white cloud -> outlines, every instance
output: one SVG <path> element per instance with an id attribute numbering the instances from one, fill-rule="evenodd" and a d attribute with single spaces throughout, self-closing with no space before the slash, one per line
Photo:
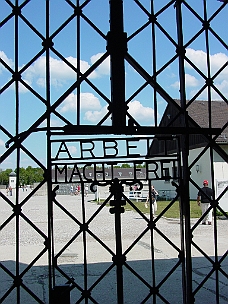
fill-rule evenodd
<path id="1" fill-rule="evenodd" d="M 129 108 L 128 112 L 138 121 L 142 123 L 147 122 L 151 123 L 154 119 L 154 111 L 152 108 L 148 107 L 144 107 L 139 101 L 135 100 L 133 101 L 128 103 Z"/>
<path id="2" fill-rule="evenodd" d="M 197 78 L 189 74 L 185 74 L 186 86 L 189 87 L 195 87 L 199 85 L 199 81 L 196 79 Z"/>
<path id="3" fill-rule="evenodd" d="M 197 78 L 189 74 L 185 74 L 185 79 L 186 87 L 197 87 L 199 84 L 199 80 L 197 80 Z M 180 82 L 178 81 L 174 82 L 176 83 L 171 84 L 171 87 L 178 89 L 180 88 Z"/>
<path id="4" fill-rule="evenodd" d="M 228 98 L 228 80 L 223 80 L 223 81 L 218 83 L 214 83 L 215 87 L 217 87 L 220 92 L 227 98 Z M 212 89 L 211 90 L 211 94 L 212 100 L 221 100 L 221 98 L 219 94 L 217 92 Z M 208 91 L 206 88 L 199 96 L 198 98 L 201 99 L 207 99 L 208 97 Z M 193 90 L 190 92 L 190 96 L 192 97 L 198 92 L 197 90 Z"/>
<path id="5" fill-rule="evenodd" d="M 3 140 L 1 138 L 0 140 L 0 147 L 5 147 L 5 144 Z"/>
<path id="6" fill-rule="evenodd" d="M 19 91 L 20 93 L 24 93 L 28 92 L 28 90 L 20 81 L 19 86 Z M 29 80 L 24 80 L 25 83 L 29 85 L 31 85 L 31 82 L 27 81 Z"/>
<path id="7" fill-rule="evenodd" d="M 200 70 L 207 76 L 207 53 L 202 50 L 196 50 L 189 48 L 186 51 L 186 55 L 198 68 Z M 210 56 L 210 60 L 211 74 L 212 77 L 228 60 L 228 56 L 223 53 L 217 53 Z M 228 78 L 228 67 L 221 71 L 218 76 L 214 80 L 214 85 L 221 91 L 224 96 L 228 97 L 228 90 L 227 86 Z M 196 88 L 190 92 L 190 97 L 194 96 L 198 92 L 197 87 L 202 86 L 205 82 L 199 74 L 197 78 L 196 77 L 188 73 L 185 74 L 186 80 L 186 88 Z M 198 98 L 208 99 L 208 95 L 207 90 L 204 90 Z M 185 67 L 190 73 L 194 71 L 194 75 L 196 73 L 193 68 L 186 62 Z M 176 89 L 180 89 L 180 82 L 176 81 L 170 86 Z M 211 90 L 212 94 L 212 98 L 215 100 L 221 98 L 215 91 Z"/>
<path id="8" fill-rule="evenodd" d="M 0 51 L 0 58 L 11 68 L 15 67 L 14 66 L 13 60 L 7 57 L 7 55 L 2 51 Z M 3 69 L 5 69 L 1 63 L 0 68 L 0 73 L 2 73 Z"/>
<path id="9" fill-rule="evenodd" d="M 66 122 L 62 122 L 59 118 L 59 120 L 55 119 L 51 119 L 50 123 L 51 125 L 51 127 L 60 127 L 66 124 L 64 123 Z M 47 125 L 47 120 L 43 121 L 40 125 L 40 127 L 46 127 Z"/>
<path id="10" fill-rule="evenodd" d="M 207 53 L 201 50 L 196 50 L 189 48 L 187 49 L 186 50 L 186 55 L 203 73 L 207 74 Z M 211 68 L 212 76 L 228 61 L 228 57 L 226 54 L 222 53 L 215 53 L 217 54 L 210 55 L 210 64 Z M 218 76 L 217 78 L 221 79 L 228 78 L 228 67 L 226 67 Z M 186 64 L 186 68 L 188 68 L 192 69 L 192 67 L 188 64 Z"/>
<path id="11" fill-rule="evenodd" d="M 91 110 L 91 111 L 95 110 L 99 110 L 101 109 L 101 105 L 99 99 L 91 93 L 81 93 L 80 97 L 81 101 L 80 104 L 81 106 L 81 110 L 85 111 L 87 110 Z M 75 94 L 71 93 L 64 101 L 60 110 L 62 113 L 69 111 L 76 111 L 77 103 L 77 97 Z"/>
<path id="12" fill-rule="evenodd" d="M 101 65 L 100 64 L 96 71 L 98 75 L 98 76 L 105 75 L 109 75 L 110 73 L 110 59 L 109 57 L 107 58 L 103 61 Z M 93 64 L 105 53 L 99 53 L 95 55 L 94 55 L 90 58 L 91 62 L 91 64 Z"/>
<path id="13" fill-rule="evenodd" d="M 186 55 L 206 76 L 207 74 L 207 53 L 201 50 L 196 50 L 189 48 L 186 51 Z M 228 67 L 227 67 L 214 79 L 214 84 L 226 98 L 228 95 Z M 217 54 L 210 55 L 210 59 L 211 75 L 212 76 L 228 61 L 228 57 L 226 54 L 222 53 L 215 53 Z M 212 89 L 211 88 L 212 99 L 215 100 L 219 100 L 222 98 Z M 204 90 L 199 97 L 199 98 L 206 99 L 208 98 L 208 91 Z M 197 90 L 192 90 L 190 94 L 192 96 L 194 96 L 197 92 Z M 194 69 L 189 65 L 189 64 L 186 64 L 186 68 L 190 70 Z"/>
<path id="14" fill-rule="evenodd" d="M 77 148 L 74 146 L 67 146 L 68 149 L 71 155 L 74 154 L 78 153 L 77 152 Z"/>
<path id="15" fill-rule="evenodd" d="M 72 68 L 68 66 L 65 62 L 60 59 L 50 57 L 51 84 L 56 87 L 63 86 L 67 81 L 76 79 L 76 74 Z M 26 70 L 25 74 L 25 78 L 30 82 L 36 81 L 36 84 L 43 87 L 45 86 L 46 57 L 44 56 L 39 57 L 34 64 Z M 107 58 L 98 68 L 89 75 L 89 78 L 96 78 L 100 77 L 104 75 L 108 75 L 110 69 L 109 58 Z M 99 53 L 92 56 L 90 59 L 91 64 L 86 61 L 80 60 L 80 70 L 83 74 L 90 68 L 92 64 L 100 58 L 104 53 Z M 72 66 L 77 67 L 77 58 L 70 56 L 65 58 Z"/>
<path id="16" fill-rule="evenodd" d="M 171 83 L 171 87 L 176 88 L 174 89 L 179 89 L 180 87 L 180 83 L 181 82 L 178 81 L 174 82 L 172 85 Z"/>
<path id="17" fill-rule="evenodd" d="M 222 92 L 225 92 L 226 98 L 228 95 L 228 79 L 226 80 L 221 81 L 223 82 L 216 84 L 215 82 L 215 86 Z"/>
<path id="18" fill-rule="evenodd" d="M 102 107 L 100 110 L 91 111 L 91 110 L 85 112 L 84 119 L 84 120 L 94 123 L 98 123 L 101 119 L 102 118 L 105 116 L 108 111 L 107 108 L 107 106 Z M 107 125 L 107 122 L 106 123 Z"/>
<path id="19" fill-rule="evenodd" d="M 51 84 L 56 87 L 63 86 L 67 81 L 76 79 L 76 73 L 66 64 L 61 59 L 50 57 Z M 45 87 L 46 83 L 45 79 L 46 75 L 46 56 L 41 56 L 36 60 L 34 64 L 29 67 L 22 75 L 23 79 L 30 85 L 34 82 L 41 87 Z M 98 68 L 89 75 L 89 78 L 96 78 L 100 77 L 104 75 L 109 75 L 110 69 L 110 60 L 108 56 L 104 61 Z M 80 59 L 80 72 L 85 73 L 104 53 L 99 53 L 92 56 L 91 57 L 89 62 Z M 8 58 L 6 54 L 2 51 L 0 51 L 0 57 L 12 68 L 14 68 L 14 63 L 12 59 Z M 70 56 L 65 58 L 72 66 L 77 67 L 77 58 Z M 4 70 L 4 66 L 0 65 L 0 74 Z M 21 89 L 21 92 L 24 92 L 28 91 L 24 88 L 25 89 Z"/>
<path id="20" fill-rule="evenodd" d="M 60 59 L 52 58 L 51 56 L 50 61 L 51 83 L 52 85 L 56 87 L 61 86 L 69 80 L 75 79 L 76 75 L 74 71 L 66 64 L 61 60 Z M 26 70 L 25 74 L 25 78 L 29 80 L 29 81 L 33 81 L 35 80 L 38 85 L 41 86 L 45 86 L 46 61 L 46 57 L 45 56 L 41 56 L 33 65 Z M 90 67 L 88 63 L 84 61 L 80 61 L 80 68 L 82 73 L 83 73 Z M 70 56 L 65 59 L 75 67 L 77 66 L 77 59 L 73 57 Z"/>
<path id="21" fill-rule="evenodd" d="M 152 108 L 148 107 L 144 107 L 139 101 L 135 100 L 133 101 L 128 103 L 129 108 L 128 112 L 140 123 L 152 123 L 154 119 L 154 111 Z M 84 116 L 84 120 L 86 120 L 90 122 L 95 123 L 99 122 L 106 114 L 108 112 L 107 110 L 107 106 L 106 106 L 104 107 L 103 107 L 99 110 L 91 111 L 87 111 Z M 111 123 L 111 122 L 110 118 L 105 122 L 109 124 Z"/>

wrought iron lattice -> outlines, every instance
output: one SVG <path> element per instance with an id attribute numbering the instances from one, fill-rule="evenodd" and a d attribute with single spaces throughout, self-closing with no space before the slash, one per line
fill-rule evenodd
<path id="1" fill-rule="evenodd" d="M 208 211 L 219 212 L 227 220 L 227 215 L 221 202 L 226 197 L 227 186 L 216 192 L 219 162 L 227 166 L 227 92 L 224 88 L 228 69 L 225 23 L 227 12 L 227 0 L 221 1 L 165 1 L 78 0 L 34 1 L 6 0 L 1 2 L 0 51 L 1 75 L 1 112 L 0 141 L 5 143 L 6 149 L 1 151 L 1 165 L 5 168 L 10 165 L 16 168 L 16 185 L 13 196 L 7 196 L 5 190 L 1 191 L 1 207 L 5 215 L 1 223 L 2 244 L 8 249 L 1 257 L 1 276 L 8 282 L 0 292 L 1 303 L 13 302 L 24 303 L 28 296 L 30 303 L 67 303 L 100 303 L 99 290 L 107 289 L 107 277 L 118 288 L 110 288 L 109 300 L 118 303 L 129 302 L 133 283 L 140 288 L 134 303 L 172 303 L 172 295 L 165 292 L 166 284 L 173 284 L 172 276 L 177 274 L 178 280 L 179 303 L 199 303 L 210 281 L 214 280 L 211 303 L 222 303 L 227 301 L 227 296 L 223 291 L 227 277 L 227 245 L 224 251 L 223 227 L 216 216 L 213 217 L 212 240 L 213 255 L 198 238 L 202 216 L 192 225 L 190 214 L 190 194 L 200 192 L 201 185 L 195 179 L 193 171 L 198 163 L 207 168 L 207 176 L 214 193 Z M 154 218 L 151 197 L 149 216 L 145 215 L 122 189 L 138 183 L 141 190 L 151 191 L 151 184 L 157 181 L 167 181 L 163 164 L 173 158 L 176 162 L 175 171 L 167 178 L 173 180 L 173 189 L 177 191 L 165 209 Z M 30 160 L 29 164 L 41 168 L 44 173 L 44 179 L 30 191 L 23 192 L 20 187 L 24 155 Z M 180 203 L 180 226 L 177 240 L 171 237 L 160 227 L 163 217 L 178 199 Z M 127 201 L 144 223 L 144 228 L 133 233 L 131 241 L 126 249 L 123 234 L 127 233 L 125 205 Z M 110 186 L 110 190 L 101 204 L 95 207 L 89 216 L 85 189 L 89 183 L 91 189 Z M 158 241 L 157 236 L 175 252 L 172 267 L 164 260 L 165 269 L 160 276 L 156 248 Z M 93 262 L 89 264 L 90 239 L 95 240 L 105 253 L 108 263 L 100 263 L 97 271 Z M 142 273 L 131 260 L 131 256 L 138 245 L 148 247 L 149 257 Z M 81 185 L 81 198 L 77 197 L 79 214 L 75 205 L 71 206 L 72 195 L 67 205 L 60 194 L 69 191 L 68 186 L 75 183 Z M 101 217 L 107 218 L 108 203 L 112 217 L 109 228 L 115 247 L 97 231 Z M 130 178 L 115 176 L 114 165 L 127 162 L 134 166 L 134 175 Z M 61 262 L 75 243 L 83 261 L 80 270 L 76 261 L 71 264 Z M 38 277 L 45 291 L 38 290 L 26 279 L 41 265 L 46 265 L 38 271 Z M 193 258 L 196 251 L 208 267 L 200 280 L 197 276 L 198 263 Z M 33 236 L 29 240 L 33 253 L 29 259 L 23 249 L 27 247 L 26 230 Z M 171 89 L 169 69 L 175 71 L 177 81 L 173 86 L 177 91 Z M 215 67 L 213 59 L 215 52 L 224 56 Z M 146 168 L 146 177 L 140 176 L 138 166 L 143 163 Z M 58 213 L 70 224 L 63 228 L 58 220 Z M 198 83 L 194 92 L 188 90 L 189 80 Z M 135 153 L 138 147 L 137 143 L 145 146 L 145 151 Z M 222 109 L 216 117 L 215 107 L 219 105 Z M 37 198 L 41 192 L 46 194 L 40 202 Z M 88 168 L 93 169 L 92 177 L 86 173 Z M 74 157 L 72 146 L 80 153 Z M 57 232 L 64 228 L 66 237 Z M 123 142 L 126 148 L 123 154 L 121 149 Z M 196 153 L 190 153 L 193 148 L 199 148 Z M 95 273 L 96 278 L 92 279 L 91 271 Z M 112 178 L 105 178 L 110 171 Z M 97 152 L 97 143 L 102 152 Z M 221 182 L 227 181 L 226 175 Z M 139 253 L 137 260 L 142 260 Z"/>

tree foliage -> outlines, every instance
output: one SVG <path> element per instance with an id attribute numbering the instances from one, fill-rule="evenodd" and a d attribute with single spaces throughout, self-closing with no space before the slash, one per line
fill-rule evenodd
<path id="1" fill-rule="evenodd" d="M 43 179 L 43 173 L 44 173 L 43 169 L 39 168 L 34 168 L 30 166 L 26 167 L 28 168 L 22 168 L 24 167 L 19 168 L 19 185 L 30 185 L 36 182 L 41 182 Z M 10 169 L 6 169 L 6 170 L 0 172 L 0 184 L 8 185 L 9 181 L 9 174 L 14 170 Z M 17 173 L 17 169 L 16 168 L 15 173 Z"/>
<path id="2" fill-rule="evenodd" d="M 3 171 L 3 169 L 0 173 L 0 184 L 7 185 L 8 185 L 9 181 L 9 174 L 14 170 L 10 169 L 6 169 L 6 170 Z"/>

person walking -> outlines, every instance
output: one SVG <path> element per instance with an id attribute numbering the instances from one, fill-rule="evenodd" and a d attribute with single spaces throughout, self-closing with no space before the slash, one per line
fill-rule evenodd
<path id="1" fill-rule="evenodd" d="M 152 210 L 152 214 L 154 215 L 157 210 L 157 204 L 156 199 L 158 195 L 158 193 L 154 187 L 155 186 L 151 185 L 151 191 L 149 191 L 149 193 L 147 197 L 147 199 L 145 203 L 145 207 L 148 208 L 148 202 L 150 201 L 149 198 L 150 200 L 150 196 L 151 194 Z"/>
<path id="2" fill-rule="evenodd" d="M 9 186 L 9 195 L 12 196 L 12 188 L 13 187 Z"/>
<path id="3" fill-rule="evenodd" d="M 197 198 L 197 205 L 201 207 L 202 215 L 204 215 L 207 211 L 210 206 L 210 200 L 208 199 L 213 199 L 213 190 L 209 187 L 208 186 L 208 182 L 209 181 L 205 180 L 203 182 L 203 187 L 199 190 Z M 203 225 L 211 225 L 212 223 L 212 209 L 203 217 L 202 222 Z"/>
<path id="4" fill-rule="evenodd" d="M 85 196 L 88 196 L 89 188 L 87 184 L 85 187 Z"/>

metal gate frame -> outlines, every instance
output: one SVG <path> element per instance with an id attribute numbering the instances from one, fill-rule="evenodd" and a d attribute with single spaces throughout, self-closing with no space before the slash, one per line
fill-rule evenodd
<path id="1" fill-rule="evenodd" d="M 92 1 L 75 1 L 65 0 L 72 10 L 72 15 L 60 25 L 56 31 L 50 34 L 50 1 L 45 2 L 46 35 L 42 35 L 23 14 L 23 10 L 29 5 L 30 1 L 16 1 L 4 0 L 12 10 L 0 23 L 2 29 L 13 19 L 15 38 L 14 48 L 15 54 L 15 65 L 13 69 L 2 57 L 0 61 L 3 67 L 12 75 L 12 79 L 6 81 L 0 90 L 1 94 L 7 91 L 11 85 L 15 85 L 15 108 L 16 126 L 14 134 L 2 125 L 0 130 L 8 139 L 6 143 L 7 150 L 1 157 L 1 163 L 16 152 L 16 166 L 20 169 L 21 151 L 25 152 L 38 166 L 44 170 L 44 181 L 21 202 L 19 198 L 19 182 L 17 183 L 15 204 L 1 192 L 1 197 L 7 205 L 12 207 L 13 212 L 1 226 L 2 231 L 10 222 L 15 221 L 16 230 L 15 247 L 16 256 L 15 260 L 16 270 L 15 275 L 1 262 L 1 269 L 12 278 L 12 285 L 1 298 L 2 303 L 15 288 L 16 290 L 17 303 L 20 303 L 20 293 L 22 288 L 28 292 L 38 303 L 43 303 L 23 282 L 23 276 L 32 268 L 34 263 L 48 250 L 49 260 L 49 295 L 50 303 L 53 296 L 53 279 L 52 274 L 53 258 L 53 201 L 56 202 L 52 188 L 51 139 L 53 135 L 68 136 L 90 135 L 103 134 L 112 136 L 114 134 L 139 136 L 150 135 L 180 135 L 183 174 L 179 184 L 179 193 L 181 200 L 182 223 L 184 231 L 185 263 L 186 282 L 184 282 L 184 303 L 193 303 L 197 293 L 203 286 L 205 281 L 214 273 L 216 274 L 216 286 L 215 291 L 217 304 L 219 301 L 219 273 L 228 278 L 227 274 L 222 268 L 222 263 L 227 257 L 227 251 L 220 259 L 217 254 L 217 239 L 216 216 L 214 222 L 215 260 L 211 260 L 207 253 L 203 253 L 212 266 L 212 270 L 197 288 L 193 291 L 192 276 L 192 247 L 198 248 L 193 239 L 193 233 L 199 224 L 200 219 L 193 228 L 190 222 L 189 183 L 192 183 L 197 189 L 201 188 L 190 178 L 189 171 L 206 150 L 210 150 L 211 172 L 212 181 L 214 180 L 213 163 L 213 151 L 217 152 L 226 163 L 228 159 L 227 153 L 216 143 L 216 138 L 227 128 L 228 122 L 219 129 L 213 128 L 212 121 L 211 107 L 212 102 L 211 89 L 215 90 L 226 104 L 227 99 L 212 81 L 227 67 L 227 63 L 222 66 L 217 73 L 212 76 L 210 69 L 210 46 L 209 33 L 213 35 L 226 50 L 228 49 L 227 43 L 210 27 L 210 22 L 217 18 L 220 12 L 227 9 L 227 0 L 222 3 L 212 16 L 208 17 L 207 12 L 207 0 L 201 0 L 204 11 L 203 19 L 185 0 L 169 1 L 158 11 L 154 12 L 154 1 L 151 1 L 150 11 L 138 0 L 133 1 L 148 18 L 148 22 L 129 36 L 124 31 L 123 0 L 110 0 L 110 30 L 104 34 L 83 12 L 84 8 Z M 80 22 L 82 18 L 106 42 L 107 46 L 105 53 L 84 73 L 67 61 L 54 47 L 54 38 L 75 18 L 77 25 L 77 38 L 78 64 L 81 57 L 80 50 Z M 82 125 L 80 119 L 80 88 L 83 81 L 88 84 L 108 103 L 108 112 L 95 126 Z M 76 81 L 54 103 L 51 102 L 50 63 L 50 51 L 60 58 L 75 72 Z M 44 240 L 45 247 L 27 267 L 20 273 L 20 221 L 22 217 Z M 134 98 L 135 94 L 143 90 L 145 86 L 150 86 L 154 89 L 155 126 L 141 126 L 133 116 L 128 113 L 128 103 Z M 153 73 L 149 74 L 128 52 L 128 43 L 147 26 L 151 26 L 153 51 Z M 22 209 L 43 184 L 47 184 L 48 206 L 48 232 L 46 236 L 22 211 Z M 38 100 L 44 103 L 46 110 L 27 130 L 20 132 L 20 117 L 19 112 L 21 99 L 19 88 L 20 83 L 27 88 Z M 42 47 L 37 53 L 27 64 L 20 68 L 19 63 L 19 21 L 21 21 L 40 38 Z M 45 99 L 22 79 L 23 74 L 41 55 L 45 55 L 46 61 L 46 94 Z M 180 97 L 180 107 L 175 101 L 162 87 L 157 80 L 162 71 L 177 58 L 179 63 Z M 189 44 L 203 33 L 205 34 L 205 40 L 208 68 L 206 75 L 197 68 L 187 57 L 185 51 Z M 110 57 L 111 70 L 110 74 L 111 82 L 111 100 L 90 82 L 89 76 L 107 57 Z M 208 91 L 208 104 L 209 128 L 201 128 L 188 114 L 188 108 L 206 87 Z M 172 104 L 178 111 L 181 122 L 179 127 L 159 127 L 157 113 L 157 95 L 161 96 L 168 104 Z M 156 67 L 156 27 L 162 31 L 167 39 L 176 47 L 176 53 L 159 71 Z M 122 211 L 120 190 L 117 181 L 113 181 L 111 193 L 114 197 L 114 210 L 116 207 L 116 240 L 118 244 L 118 258 L 116 263 L 118 270 L 118 281 L 121 286 L 121 271 L 124 260 L 121 249 L 121 237 L 119 229 L 119 216 Z M 25 147 L 24 143 L 33 133 L 46 132 L 47 154 L 47 163 L 45 167 L 35 155 Z M 190 101 L 186 101 L 185 74 L 184 62 L 186 62 L 205 79 L 205 84 Z M 183 7 L 187 8 L 202 24 L 202 28 L 185 44 L 183 40 L 182 15 Z M 146 81 L 128 100 L 125 100 L 125 61 Z M 77 113 L 76 124 L 74 125 L 56 109 L 75 88 L 77 92 Z M 171 37 L 157 20 L 158 16 L 171 7 L 175 8 L 176 16 L 177 42 Z M 201 134 L 208 143 L 200 155 L 190 164 L 189 159 L 189 138 L 190 134 Z M 64 122 L 66 126 L 56 128 L 51 126 L 51 117 L 52 113 Z M 225 190 L 218 199 L 212 198 L 211 207 L 215 213 L 217 208 L 227 218 L 227 214 L 219 207 L 219 199 L 225 194 Z M 123 303 L 123 295 L 120 289 L 118 295 L 118 303 Z M 106 126 L 105 122 L 110 115 L 112 119 L 112 126 Z M 48 121 L 46 127 L 39 127 L 44 120 Z M 17 181 L 21 178 L 17 169 Z M 212 184 L 213 191 L 216 185 Z M 156 228 L 152 225 L 152 230 Z M 86 226 L 82 229 L 86 230 Z"/>

